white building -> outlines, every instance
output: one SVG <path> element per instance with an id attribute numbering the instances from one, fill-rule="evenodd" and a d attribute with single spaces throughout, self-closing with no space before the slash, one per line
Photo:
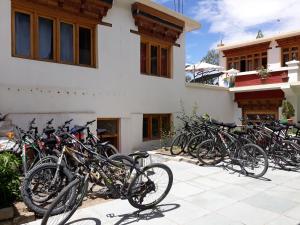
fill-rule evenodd
<path id="1" fill-rule="evenodd" d="M 170 126 L 171 120 L 176 124 L 176 115 L 180 110 L 181 99 L 188 113 L 196 103 L 199 113 L 209 112 L 218 119 L 233 121 L 233 105 L 230 93 L 225 89 L 185 84 L 185 33 L 201 27 L 198 23 L 149 0 L 86 0 L 84 4 L 79 0 L 0 0 L 0 112 L 7 113 L 14 123 L 25 128 L 29 120 L 36 116 L 39 127 L 42 127 L 48 119 L 55 118 L 55 126 L 72 117 L 77 124 L 84 124 L 87 120 L 98 119 L 98 127 L 109 128 L 110 132 L 106 137 L 119 147 L 121 152 L 129 152 L 135 149 L 148 148 L 159 143 L 160 129 Z"/>
<path id="2" fill-rule="evenodd" d="M 295 32 L 290 32 L 243 42 L 219 46 L 218 49 L 220 52 L 220 65 L 228 70 L 232 68 L 241 71 L 235 75 L 235 87 L 229 88 L 229 92 L 233 94 L 235 117 L 236 121 L 243 116 L 247 116 L 253 120 L 259 115 L 262 116 L 269 115 L 278 120 L 281 116 L 281 111 L 282 101 L 285 99 L 293 104 L 295 111 L 294 122 L 300 121 L 300 74 L 299 67 L 300 31 Z M 257 69 L 262 66 L 268 69 L 269 75 L 266 79 L 260 79 Z"/>

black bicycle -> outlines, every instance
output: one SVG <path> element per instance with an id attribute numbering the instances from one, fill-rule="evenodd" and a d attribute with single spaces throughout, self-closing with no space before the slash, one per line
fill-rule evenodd
<path id="1" fill-rule="evenodd" d="M 153 207 L 160 203 L 168 194 L 172 186 L 173 180 L 173 176 L 172 172 L 168 166 L 159 163 L 151 164 L 141 169 L 137 163 L 137 156 L 135 159 L 135 163 L 126 162 L 118 160 L 112 160 L 90 152 L 92 157 L 85 161 L 82 168 L 78 170 L 73 181 L 68 184 L 57 196 L 49 207 L 44 216 L 41 224 L 44 225 L 49 224 L 62 225 L 67 222 L 81 204 L 88 190 L 88 185 L 90 181 L 91 174 L 97 174 L 98 176 L 103 178 L 105 185 L 110 193 L 114 198 L 128 199 L 129 203 L 134 207 L 140 209 L 148 209 Z M 62 212 L 58 215 L 50 217 L 57 208 L 63 208 Z M 147 153 L 140 153 L 139 157 L 148 157 Z M 72 193 L 76 193 L 76 197 L 71 199 Z"/>

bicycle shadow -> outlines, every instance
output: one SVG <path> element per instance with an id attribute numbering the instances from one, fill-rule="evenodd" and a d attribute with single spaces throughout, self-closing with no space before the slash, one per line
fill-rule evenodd
<path id="1" fill-rule="evenodd" d="M 70 222 L 68 222 L 64 225 L 76 225 L 74 224 L 83 225 L 101 225 L 101 221 L 97 218 L 89 217 L 85 218 L 78 219 Z"/>
<path id="2" fill-rule="evenodd" d="M 161 218 L 165 216 L 164 213 L 167 212 L 174 210 L 180 207 L 180 204 L 162 204 L 150 209 L 142 210 L 138 210 L 131 213 L 118 215 L 110 214 L 106 216 L 111 218 L 120 217 L 120 220 L 114 223 L 114 225 L 125 225 L 141 221 L 145 221 L 157 218 Z"/>

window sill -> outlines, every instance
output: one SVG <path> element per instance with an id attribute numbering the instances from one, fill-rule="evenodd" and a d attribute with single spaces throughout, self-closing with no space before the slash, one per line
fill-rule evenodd
<path id="1" fill-rule="evenodd" d="M 154 141 L 160 140 L 162 138 L 159 137 L 157 138 L 143 138 L 143 142 Z"/>
<path id="2" fill-rule="evenodd" d="M 140 73 L 141 75 L 146 76 L 156 77 L 161 78 L 172 79 L 172 78 L 170 75 L 169 77 L 157 75 L 145 73 Z"/>
<path id="3" fill-rule="evenodd" d="M 54 63 L 56 64 L 67 65 L 81 67 L 92 68 L 97 69 L 97 67 L 96 66 L 88 65 L 77 64 L 62 62 L 58 62 L 54 60 L 39 59 L 35 59 L 28 57 L 22 56 L 12 55 L 12 57 L 22 59 L 34 61 L 44 62 L 49 63 Z"/>

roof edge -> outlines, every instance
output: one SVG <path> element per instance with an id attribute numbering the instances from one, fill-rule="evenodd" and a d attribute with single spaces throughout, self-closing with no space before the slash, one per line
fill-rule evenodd
<path id="1" fill-rule="evenodd" d="M 153 8 L 169 15 L 177 18 L 183 21 L 184 21 L 185 25 L 184 28 L 185 32 L 190 32 L 201 28 L 201 24 L 195 20 L 192 19 L 183 15 L 168 8 L 164 6 L 154 2 L 151 0 L 137 0 L 134 2 L 138 2 Z"/>
<path id="2" fill-rule="evenodd" d="M 237 48 L 244 47 L 256 44 L 258 44 L 266 42 L 284 38 L 289 37 L 300 35 L 300 30 L 295 30 L 297 31 L 286 32 L 278 34 L 265 37 L 252 40 L 245 41 L 241 42 L 229 43 L 228 45 L 218 46 L 216 49 L 221 51 L 226 50 Z"/>

